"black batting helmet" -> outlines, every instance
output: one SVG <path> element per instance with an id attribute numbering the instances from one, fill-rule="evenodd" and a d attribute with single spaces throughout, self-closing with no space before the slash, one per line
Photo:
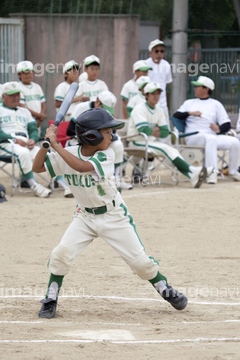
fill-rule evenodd
<path id="1" fill-rule="evenodd" d="M 80 145 L 84 144 L 94 146 L 98 146 L 103 140 L 103 135 L 98 131 L 101 129 L 111 128 L 114 129 L 121 129 L 126 124 L 122 121 L 116 121 L 109 112 L 101 108 L 94 108 L 86 111 L 79 115 L 76 119 L 75 131 L 78 141 Z"/>

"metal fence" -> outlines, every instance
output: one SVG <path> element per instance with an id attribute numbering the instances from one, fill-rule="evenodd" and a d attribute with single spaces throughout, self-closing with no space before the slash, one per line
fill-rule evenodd
<path id="1" fill-rule="evenodd" d="M 24 36 L 23 31 L 24 27 L 23 24 L 23 20 L 19 19 L 0 18 L 0 83 L 15 80 L 17 79 L 16 70 L 16 64 L 24 58 Z"/>
<path id="2" fill-rule="evenodd" d="M 191 80 L 196 80 L 199 75 L 209 76 L 215 83 L 215 88 L 212 97 L 222 102 L 229 114 L 230 113 L 238 113 L 240 106 L 240 48 L 221 48 L 217 49 L 207 49 L 195 50 L 189 49 L 188 56 L 188 62 L 186 68 L 186 73 L 188 77 L 188 89 L 186 97 L 190 98 L 194 97 L 193 88 L 191 84 Z M 171 64 L 172 55 L 171 48 L 166 48 L 165 59 Z M 149 57 L 149 52 L 146 50 L 141 50 L 139 54 L 139 59 L 145 59 Z"/>

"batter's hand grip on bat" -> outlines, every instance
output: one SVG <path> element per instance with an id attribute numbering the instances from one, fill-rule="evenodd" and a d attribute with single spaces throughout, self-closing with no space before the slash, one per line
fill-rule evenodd
<path id="1" fill-rule="evenodd" d="M 62 103 L 56 115 L 54 125 L 57 126 L 60 124 L 60 123 L 64 118 L 68 110 L 77 91 L 79 87 L 79 84 L 75 82 L 73 82 L 70 86 Z M 42 146 L 43 148 L 48 149 L 50 146 L 50 140 L 47 138 L 43 141 Z"/>

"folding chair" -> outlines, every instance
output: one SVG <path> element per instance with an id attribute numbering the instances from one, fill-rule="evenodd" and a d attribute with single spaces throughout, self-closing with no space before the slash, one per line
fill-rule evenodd
<path id="1" fill-rule="evenodd" d="M 164 155 L 157 156 L 151 152 L 151 150 L 148 145 L 148 137 L 145 133 L 141 133 L 133 136 L 124 136 L 120 138 L 125 144 L 127 141 L 127 145 L 124 148 L 124 163 L 123 168 L 125 168 L 127 164 L 131 164 L 132 167 L 141 177 L 143 179 L 142 184 L 146 185 L 149 178 L 149 172 L 161 168 L 161 164 L 163 167 L 171 172 L 171 183 L 167 182 L 163 182 L 160 180 L 159 184 L 167 184 L 176 185 L 178 182 L 178 172 L 176 168 L 172 164 L 168 162 Z M 140 134 L 143 138 L 144 142 L 144 148 L 142 147 L 137 148 L 128 144 L 135 138 L 139 137 Z M 155 164 L 151 171 L 148 167 L 149 160 L 154 159 Z"/>
<path id="2" fill-rule="evenodd" d="M 15 168 L 16 164 L 16 160 L 12 151 L 12 154 L 6 155 L 0 155 L 0 170 L 11 178 L 11 196 L 13 196 L 16 188 L 17 188 L 18 186 L 19 190 L 21 190 L 20 183 L 20 177 L 19 170 Z M 13 142 L 10 140 L 9 142 L 13 145 Z M 18 172 L 18 175 L 16 175 L 16 172 Z"/>
<path id="3" fill-rule="evenodd" d="M 197 166 L 203 166 L 205 163 L 205 147 L 203 146 L 186 145 L 184 141 L 185 138 L 199 133 L 199 131 L 189 133 L 185 133 L 185 128 L 186 124 L 185 120 L 181 120 L 172 116 L 171 120 L 174 127 L 172 132 L 177 140 L 175 145 L 183 157 L 190 165 Z M 218 157 L 218 166 L 221 172 L 228 164 L 226 160 L 226 156 L 228 151 L 219 150 L 217 155 Z"/>
<path id="4" fill-rule="evenodd" d="M 25 188 L 21 187 L 21 181 L 22 179 L 16 157 L 14 155 L 13 147 L 14 143 L 10 140 L 8 140 L 12 145 L 12 149 L 11 154 L 7 155 L 0 155 L 0 170 L 11 178 L 11 194 L 9 195 L 13 196 L 15 192 L 16 187 L 17 188 L 19 192 L 26 193 L 31 192 L 30 188 Z M 43 180 L 49 185 L 51 184 L 51 180 L 50 180 L 41 174 L 37 174 L 38 177 Z"/>

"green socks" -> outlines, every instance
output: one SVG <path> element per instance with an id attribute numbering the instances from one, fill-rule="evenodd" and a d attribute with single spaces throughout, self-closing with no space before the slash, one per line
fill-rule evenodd
<path id="1" fill-rule="evenodd" d="M 57 300 L 58 295 L 61 288 L 64 276 L 59 276 L 51 274 L 50 277 L 49 281 L 48 286 L 46 297 L 46 298 L 50 298 L 54 300 Z"/>

